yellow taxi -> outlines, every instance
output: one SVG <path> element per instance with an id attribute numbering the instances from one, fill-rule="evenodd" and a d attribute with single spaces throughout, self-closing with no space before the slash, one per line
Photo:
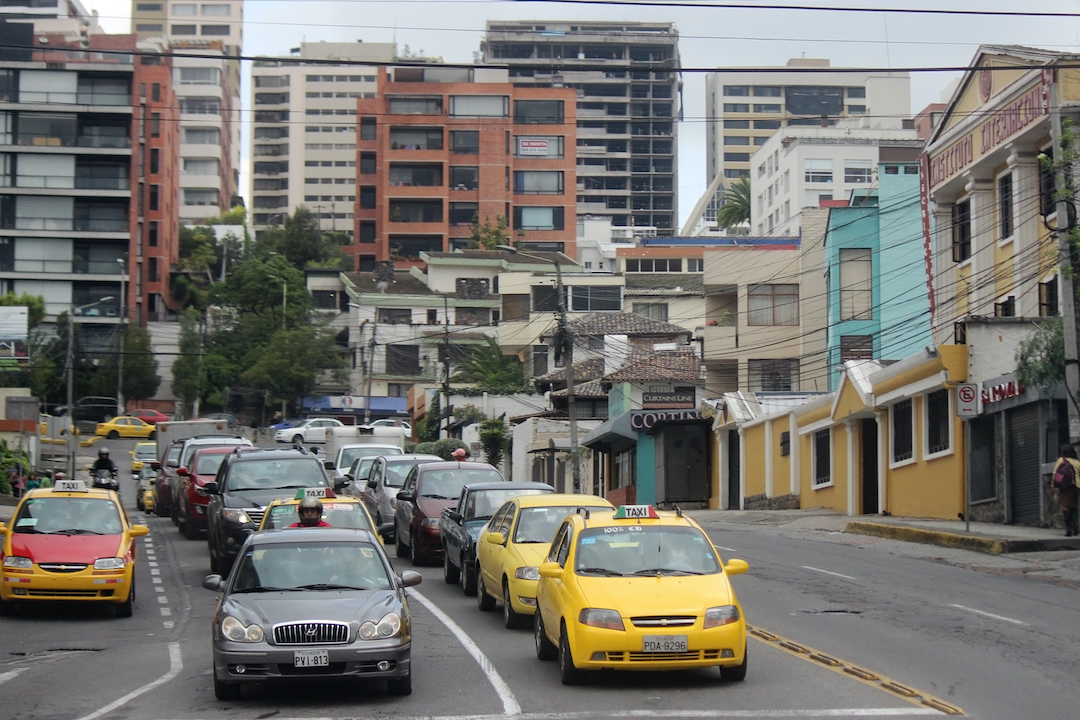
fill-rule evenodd
<path id="1" fill-rule="evenodd" d="M 392 528 L 392 522 L 378 528 L 360 498 L 349 496 L 337 496 L 332 489 L 324 487 L 299 489 L 294 496 L 287 498 L 278 498 L 269 503 L 258 530 L 286 528 L 299 522 L 298 505 L 305 497 L 318 497 L 324 506 L 322 520 L 335 527 L 362 529 L 372 532 L 385 544 L 380 530 L 388 530 Z"/>
<path id="2" fill-rule="evenodd" d="M 131 525 L 115 491 L 90 489 L 83 480 L 57 479 L 53 488 L 31 490 L 21 500 L 9 525 L 0 524 L 3 563 L 0 572 L 0 615 L 11 615 L 21 603 L 64 600 L 114 604 L 118 617 L 131 617 L 135 595 L 134 577 L 137 547 L 133 540 L 149 533 L 147 525 Z"/>
<path id="3" fill-rule="evenodd" d="M 133 475 L 137 475 L 142 469 L 144 464 L 157 460 L 157 446 L 156 442 L 139 442 L 130 453 L 132 460 L 131 467 Z"/>
<path id="4" fill-rule="evenodd" d="M 552 539 L 562 520 L 579 508 L 602 512 L 614 512 L 614 506 L 604 498 L 577 494 L 535 494 L 515 497 L 502 506 L 480 533 L 477 546 L 478 567 L 477 605 L 482 612 L 493 609 L 498 599 L 502 602 L 504 624 L 508 629 L 528 625 L 536 608 L 536 587 L 539 579 L 538 568 L 548 553 Z"/>
<path id="5" fill-rule="evenodd" d="M 105 422 L 97 424 L 95 434 L 109 439 L 124 438 L 134 438 L 153 439 L 157 436 L 155 426 L 144 422 L 138 418 L 125 416 L 111 418 Z"/>
<path id="6" fill-rule="evenodd" d="M 567 517 L 557 530 L 544 563 L 539 566 L 534 623 L 535 652 L 542 661 L 558 658 L 562 684 L 573 685 L 583 681 L 586 671 L 602 669 L 635 670 L 671 670 L 719 666 L 722 679 L 742 681 L 747 669 L 745 618 L 728 576 L 746 572 L 750 567 L 741 559 L 722 564 L 714 545 L 698 525 L 678 511 L 660 513 L 650 505 L 621 506 L 615 513 L 583 511 Z"/>

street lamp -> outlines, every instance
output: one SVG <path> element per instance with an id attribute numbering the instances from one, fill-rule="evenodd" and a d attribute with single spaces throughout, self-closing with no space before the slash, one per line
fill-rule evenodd
<path id="1" fill-rule="evenodd" d="M 564 369 L 567 387 L 571 469 L 574 493 L 580 492 L 581 484 L 579 461 L 579 451 L 575 399 L 575 387 L 573 349 L 573 341 L 568 330 L 566 299 L 558 256 L 551 258 L 545 258 L 525 252 L 519 251 L 516 247 L 508 245 L 496 245 L 497 249 L 513 254 L 525 256 L 541 262 L 549 262 L 554 264 L 556 272 L 556 282 L 558 321 L 558 329 L 556 333 L 554 346 L 557 354 L 561 354 L 564 359 Z"/>
<path id="2" fill-rule="evenodd" d="M 114 300 L 113 296 L 105 296 L 93 302 L 77 306 L 71 304 L 68 322 L 67 369 L 67 413 L 69 421 L 67 450 L 69 463 L 69 477 L 73 479 L 75 471 L 75 449 L 74 445 L 75 429 L 75 417 L 73 391 L 74 387 L 74 327 L 76 313 L 84 310 Z"/>

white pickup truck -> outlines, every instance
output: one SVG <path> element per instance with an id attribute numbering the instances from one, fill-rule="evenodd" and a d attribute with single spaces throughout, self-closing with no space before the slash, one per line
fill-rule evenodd
<path id="1" fill-rule="evenodd" d="M 405 440 L 405 430 L 399 427 L 380 427 L 347 426 L 326 428 L 326 432 L 324 468 L 334 471 L 335 483 L 340 482 L 355 460 L 362 455 L 400 454 L 404 452 Z M 367 445 L 374 452 L 364 452 Z"/>

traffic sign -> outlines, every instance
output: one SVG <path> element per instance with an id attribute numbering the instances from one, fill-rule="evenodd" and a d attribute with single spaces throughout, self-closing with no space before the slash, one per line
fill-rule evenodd
<path id="1" fill-rule="evenodd" d="M 978 383 L 965 383 L 957 385 L 957 399 L 956 408 L 958 417 L 974 417 L 980 415 L 980 392 Z"/>

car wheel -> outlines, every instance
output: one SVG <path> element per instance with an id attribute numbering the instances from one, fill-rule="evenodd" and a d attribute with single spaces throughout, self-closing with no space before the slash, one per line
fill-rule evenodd
<path id="1" fill-rule="evenodd" d="M 538 608 L 534 616 L 534 641 L 537 658 L 542 661 L 547 661 L 554 660 L 558 654 L 558 648 L 547 638 L 540 612 Z"/>
<path id="2" fill-rule="evenodd" d="M 527 618 L 514 610 L 511 601 L 511 596 L 508 581 L 504 578 L 502 587 L 503 609 L 503 614 L 504 628 L 513 629 L 523 627 Z"/>
<path id="3" fill-rule="evenodd" d="M 427 556 L 420 553 L 415 532 L 410 532 L 410 558 L 413 566 L 420 566 L 426 564 Z"/>
<path id="4" fill-rule="evenodd" d="M 160 517 L 164 517 L 169 514 L 167 509 L 163 505 L 160 500 L 160 495 L 155 495 L 154 500 L 154 511 L 156 515 Z"/>
<path id="5" fill-rule="evenodd" d="M 186 512 L 186 503 L 182 507 L 178 504 L 175 506 L 178 508 L 176 514 L 176 523 L 178 531 L 182 534 L 187 535 L 187 513 L 179 511 L 183 508 Z"/>
<path id="6" fill-rule="evenodd" d="M 583 672 L 574 665 L 572 654 L 570 649 L 565 625 L 562 625 L 558 650 L 558 655 L 560 674 L 560 678 L 563 685 L 577 685 L 583 682 Z"/>
<path id="7" fill-rule="evenodd" d="M 4 600 L 0 597 L 0 616 L 5 617 L 13 616 L 16 611 L 16 602 Z"/>
<path id="8" fill-rule="evenodd" d="M 443 569 L 444 581 L 448 584 L 455 584 L 459 581 L 460 573 L 459 568 L 452 565 L 449 559 L 449 550 L 444 546 L 443 553 Z"/>
<path id="9" fill-rule="evenodd" d="M 297 434 L 292 437 L 291 442 L 293 444 L 301 444 L 305 441 L 303 435 Z"/>
<path id="10" fill-rule="evenodd" d="M 149 434 L 147 438 L 149 440 L 155 440 L 156 438 L 156 430 L 152 430 Z"/>
<path id="11" fill-rule="evenodd" d="M 115 440 L 119 438 L 119 434 L 116 430 L 112 430 L 107 433 L 107 438 L 111 440 Z"/>
<path id="12" fill-rule="evenodd" d="M 116 606 L 116 616 L 122 618 L 127 618 L 132 616 L 133 612 L 133 604 L 135 600 L 136 593 L 135 586 L 135 576 L 133 572 L 132 576 L 129 594 L 126 600 Z"/>
<path id="13" fill-rule="evenodd" d="M 185 526 L 184 531 L 185 537 L 189 540 L 198 540 L 200 533 L 200 529 L 197 523 L 193 520 L 190 505 L 186 505 L 185 518 Z"/>
<path id="14" fill-rule="evenodd" d="M 235 701 L 241 699 L 241 685 L 234 683 L 227 683 L 218 679 L 215 672 L 214 679 L 214 689 L 215 697 L 220 701 Z"/>
<path id="15" fill-rule="evenodd" d="M 179 508 L 179 504 L 177 501 L 177 496 L 175 492 L 173 492 L 172 497 L 172 502 L 170 508 L 170 513 L 171 519 L 174 524 L 178 524 L 179 520 L 178 510 Z"/>
<path id="16" fill-rule="evenodd" d="M 462 561 L 461 580 L 463 592 L 466 596 L 474 596 L 477 592 L 477 578 L 474 565 L 471 560 L 463 558 Z"/>
<path id="17" fill-rule="evenodd" d="M 410 556 L 409 548 L 404 544 L 400 533 L 396 533 L 395 542 L 396 554 L 399 559 L 408 559 Z"/>
<path id="18" fill-rule="evenodd" d="M 748 652 L 744 647 L 744 658 L 741 664 L 737 666 L 720 666 L 720 673 L 721 679 L 728 681 L 742 681 L 746 678 L 748 663 Z"/>
<path id="19" fill-rule="evenodd" d="M 477 578 L 477 605 L 479 610 L 485 612 L 495 609 L 495 599 L 488 594 L 484 585 L 483 578 L 480 573 L 479 568 L 475 571 Z"/>
<path id="20" fill-rule="evenodd" d="M 400 678 L 389 679 L 387 682 L 387 691 L 389 695 L 396 696 L 407 696 L 412 693 L 411 670 L 411 665 L 409 674 Z"/>
<path id="21" fill-rule="evenodd" d="M 136 501 L 136 505 L 137 509 L 141 511 L 145 511 L 145 506 L 143 500 L 143 493 L 137 490 Z"/>

